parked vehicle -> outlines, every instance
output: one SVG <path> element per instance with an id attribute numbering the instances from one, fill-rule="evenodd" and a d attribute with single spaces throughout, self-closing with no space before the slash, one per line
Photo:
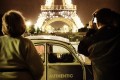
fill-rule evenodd
<path id="1" fill-rule="evenodd" d="M 38 35 L 34 36 L 31 36 L 25 37 L 31 39 L 35 46 L 43 61 L 45 69 L 44 74 L 42 78 L 42 80 L 93 80 L 91 65 L 89 62 L 89 59 L 85 57 L 84 56 L 79 54 L 69 41 L 69 39 L 58 36 L 44 35 Z"/>

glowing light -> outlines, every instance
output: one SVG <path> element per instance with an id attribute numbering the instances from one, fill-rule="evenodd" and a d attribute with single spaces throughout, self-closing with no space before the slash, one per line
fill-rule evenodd
<path id="1" fill-rule="evenodd" d="M 53 0 L 46 0 L 45 6 L 52 6 L 53 4 Z"/>
<path id="2" fill-rule="evenodd" d="M 66 25 L 64 25 L 60 30 L 62 31 L 60 32 L 66 32 L 64 33 L 69 32 L 69 27 Z"/>
<path id="3" fill-rule="evenodd" d="M 31 25 L 32 27 L 32 22 L 29 20 L 25 22 L 27 32 L 29 32 Z"/>
<path id="4" fill-rule="evenodd" d="M 54 28 L 50 25 L 49 25 L 47 26 L 46 27 L 46 31 L 49 33 L 53 33 Z"/>
<path id="5" fill-rule="evenodd" d="M 77 26 L 78 28 L 79 29 L 84 27 L 84 26 L 81 21 L 81 19 L 77 16 L 79 15 L 76 15 L 72 17 L 72 18 Z"/>
<path id="6" fill-rule="evenodd" d="M 84 26 L 81 21 L 77 14 L 76 13 L 76 9 L 77 11 L 76 7 L 77 6 L 72 4 L 72 0 L 61 0 L 63 1 L 63 5 L 54 5 L 54 0 L 46 0 L 45 6 L 40 6 L 42 7 L 41 10 L 40 16 L 39 16 L 36 24 L 35 25 L 35 30 L 40 29 L 44 32 L 44 30 L 45 30 L 50 33 L 53 32 L 57 32 L 52 30 L 56 30 L 49 27 L 51 26 L 46 27 L 44 24 L 46 23 L 46 22 L 55 18 L 62 17 L 66 19 L 70 19 L 71 21 L 72 22 L 72 21 L 75 22 L 71 24 L 74 24 L 72 25 L 73 27 L 72 32 L 77 32 L 78 30 L 79 29 L 84 27 Z M 70 31 L 69 25 L 67 30 L 67 26 L 63 28 L 60 29 L 62 29 L 61 31 L 61 33 L 63 29 L 64 32 L 66 32 Z M 55 10 L 59 10 L 57 12 L 53 11 Z M 42 27 L 45 27 L 49 29 L 45 29 Z"/>
<path id="7" fill-rule="evenodd" d="M 40 15 L 38 19 L 36 24 L 35 25 L 35 30 L 39 29 L 37 28 L 41 29 L 42 26 L 44 21 L 45 21 L 46 17 L 42 17 L 40 13 Z"/>
<path id="8" fill-rule="evenodd" d="M 32 24 L 33 23 L 29 20 L 25 22 L 26 26 L 31 26 Z"/>
<path id="9" fill-rule="evenodd" d="M 72 0 L 65 0 L 66 5 L 72 5 Z"/>

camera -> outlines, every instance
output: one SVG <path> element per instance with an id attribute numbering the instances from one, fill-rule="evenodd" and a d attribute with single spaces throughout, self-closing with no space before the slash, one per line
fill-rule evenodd
<path id="1" fill-rule="evenodd" d="M 93 23 L 97 23 L 97 18 L 95 17 L 93 17 Z"/>
<path id="2" fill-rule="evenodd" d="M 92 19 L 93 23 L 97 23 L 97 19 L 95 15 L 95 12 L 93 15 L 93 21 Z"/>

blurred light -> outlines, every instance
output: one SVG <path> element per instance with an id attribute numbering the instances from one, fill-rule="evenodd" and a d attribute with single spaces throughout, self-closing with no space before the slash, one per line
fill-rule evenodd
<path id="1" fill-rule="evenodd" d="M 31 26 L 32 24 L 33 23 L 29 20 L 25 22 L 26 26 Z"/>
<path id="2" fill-rule="evenodd" d="M 71 4 L 72 6 L 72 0 L 65 0 L 65 4 L 70 6 Z"/>
<path id="3" fill-rule="evenodd" d="M 48 6 L 52 6 L 53 2 L 53 0 L 46 0 L 46 1 L 45 5 Z"/>

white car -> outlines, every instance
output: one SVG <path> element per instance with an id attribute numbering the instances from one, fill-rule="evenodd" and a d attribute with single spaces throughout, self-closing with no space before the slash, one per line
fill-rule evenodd
<path id="1" fill-rule="evenodd" d="M 31 40 L 34 44 L 38 52 L 41 56 L 44 64 L 45 69 L 44 74 L 41 80 L 93 80 L 92 71 L 90 63 L 89 64 L 89 59 L 85 57 L 77 52 L 76 50 L 69 41 L 69 39 L 58 36 L 44 35 L 35 35 L 37 36 L 33 35 L 35 36 L 31 36 L 25 37 L 30 39 L 31 39 Z M 88 61 L 86 61 L 87 59 L 88 59 Z"/>

